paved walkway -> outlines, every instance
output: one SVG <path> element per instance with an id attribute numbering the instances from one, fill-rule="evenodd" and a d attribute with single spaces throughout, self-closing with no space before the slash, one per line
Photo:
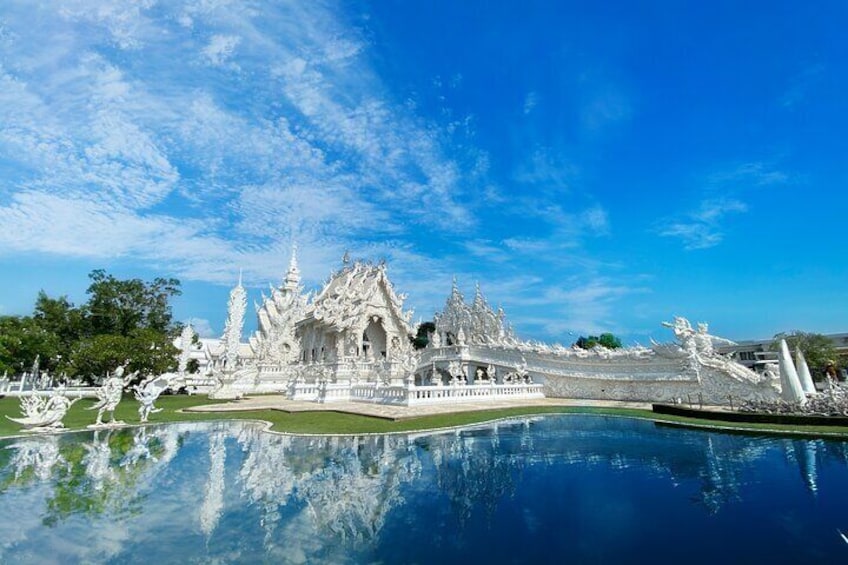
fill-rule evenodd
<path id="1" fill-rule="evenodd" d="M 374 404 L 361 402 L 335 402 L 323 404 L 314 402 L 292 401 L 281 395 L 258 395 L 220 404 L 202 405 L 185 409 L 191 412 L 230 412 L 235 411 L 278 410 L 287 412 L 332 411 L 398 420 L 438 414 L 508 408 L 530 406 L 535 407 L 580 406 L 617 407 L 651 409 L 651 403 L 553 398 L 522 400 L 494 401 L 441 404 L 409 407 Z"/>

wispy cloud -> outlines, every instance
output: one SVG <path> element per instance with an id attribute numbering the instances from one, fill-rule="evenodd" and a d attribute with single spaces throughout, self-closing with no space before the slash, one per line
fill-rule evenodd
<path id="1" fill-rule="evenodd" d="M 552 256 L 558 251 L 580 248 L 587 238 L 607 236 L 610 232 L 610 221 L 606 209 L 596 204 L 578 212 L 568 212 L 559 204 L 534 205 L 522 206 L 520 209 L 527 218 L 531 218 L 540 225 L 549 228 L 540 235 L 516 235 L 503 239 L 502 244 L 512 250 L 527 253 L 544 253 Z"/>
<path id="2" fill-rule="evenodd" d="M 821 63 L 816 63 L 807 67 L 795 75 L 789 82 L 789 86 L 779 99 L 779 104 L 788 109 L 794 108 L 806 100 L 811 90 L 822 78 L 826 70 L 826 66 Z"/>
<path id="3" fill-rule="evenodd" d="M 534 295 L 520 294 L 512 301 L 531 312 L 536 311 L 536 317 L 531 314 L 522 318 L 521 326 L 531 332 L 548 335 L 567 345 L 576 340 L 579 335 L 598 334 L 604 332 L 627 333 L 616 313 L 621 301 L 650 291 L 643 283 L 634 278 L 624 278 L 614 281 L 608 277 L 599 276 L 594 278 L 578 277 L 569 277 L 556 284 L 547 283 L 544 287 L 534 286 L 539 292 Z"/>
<path id="4" fill-rule="evenodd" d="M 216 34 L 212 36 L 208 44 L 202 49 L 202 53 L 212 65 L 219 66 L 226 64 L 233 54 L 235 49 L 241 41 L 241 38 L 237 36 Z"/>
<path id="5" fill-rule="evenodd" d="M 653 228 L 654 233 L 664 237 L 679 238 L 686 250 L 696 250 L 714 247 L 723 241 L 727 230 L 726 224 L 731 216 L 748 212 L 748 206 L 743 199 L 757 191 L 777 189 L 794 181 L 792 175 L 765 162 L 759 161 L 751 161 L 724 168 L 704 176 L 700 184 L 701 200 L 695 209 L 659 221 Z"/>
<path id="6" fill-rule="evenodd" d="M 563 155 L 549 148 L 537 147 L 527 159 L 518 166 L 513 175 L 513 179 L 518 183 L 530 186 L 539 191 L 543 191 L 547 193 L 560 193 L 568 190 L 579 172 L 578 167 Z"/>
<path id="7" fill-rule="evenodd" d="M 446 232 L 466 230 L 475 221 L 464 204 L 466 165 L 446 155 L 443 132 L 394 99 L 369 64 L 368 43 L 333 3 L 243 5 L 224 1 L 156 3 L 88 2 L 65 2 L 60 10 L 13 1 L 4 5 L 0 76 L 0 225 L 15 227 L 0 231 L 0 251 L 7 253 L 42 253 L 96 259 L 130 256 L 153 265 L 164 263 L 180 276 L 212 282 L 228 281 L 238 264 L 251 268 L 255 277 L 279 274 L 292 241 L 311 251 L 302 261 L 306 267 L 336 258 L 347 248 L 398 236 L 418 225 L 433 225 Z"/>
<path id="8" fill-rule="evenodd" d="M 539 100 L 538 92 L 532 91 L 526 94 L 523 107 L 523 112 L 525 115 L 530 114 L 538 104 Z"/>
<path id="9" fill-rule="evenodd" d="M 728 215 L 746 212 L 748 208 L 743 202 L 733 199 L 705 200 L 696 211 L 688 214 L 683 219 L 670 221 L 657 229 L 658 234 L 665 237 L 672 237 L 680 239 L 687 250 L 706 249 L 717 245 L 724 239 L 724 231 L 723 222 Z"/>
<path id="10" fill-rule="evenodd" d="M 710 174 L 706 178 L 706 187 L 711 190 L 719 190 L 723 192 L 736 192 L 752 188 L 769 187 L 783 185 L 792 180 L 790 174 L 771 165 L 760 161 L 754 161 L 740 164 L 736 166 Z"/>

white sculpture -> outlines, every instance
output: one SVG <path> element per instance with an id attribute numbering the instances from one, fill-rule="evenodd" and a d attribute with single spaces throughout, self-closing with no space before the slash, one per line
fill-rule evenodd
<path id="1" fill-rule="evenodd" d="M 525 358 L 522 356 L 520 364 L 516 367 L 515 374 L 519 382 L 528 382 L 529 379 L 528 366 Z"/>
<path id="2" fill-rule="evenodd" d="M 779 359 L 780 375 L 782 390 L 782 398 L 788 402 L 797 402 L 803 404 L 806 400 L 804 392 L 789 351 L 786 341 L 782 339 L 780 343 L 778 354 Z"/>
<path id="3" fill-rule="evenodd" d="M 451 384 L 454 384 L 460 380 L 461 376 L 464 376 L 463 373 L 462 367 L 459 361 L 454 360 L 449 363 L 448 368 L 448 372 L 451 380 Z"/>
<path id="4" fill-rule="evenodd" d="M 140 403 L 138 410 L 141 422 L 146 423 L 150 414 L 160 412 L 162 408 L 158 409 L 153 405 L 160 395 L 171 386 L 171 379 L 166 375 L 162 375 L 147 380 L 133 387 L 134 396 Z"/>
<path id="5" fill-rule="evenodd" d="M 258 329 L 250 339 L 251 348 L 258 359 L 265 363 L 287 364 L 295 362 L 300 358 L 301 352 L 300 344 L 295 334 L 295 324 L 301 319 L 308 304 L 309 294 L 304 293 L 297 261 L 297 248 L 293 247 L 288 271 L 282 284 L 277 288 L 271 287 L 269 297 L 263 296 L 262 304 L 257 306 Z"/>
<path id="6" fill-rule="evenodd" d="M 97 396 L 99 400 L 95 405 L 89 407 L 89 410 L 97 409 L 98 411 L 95 423 L 88 427 L 93 428 L 117 426 L 125 424 L 124 422 L 115 420 L 114 416 L 114 412 L 121 400 L 122 396 L 123 390 L 139 372 L 137 371 L 132 373 L 124 377 L 127 362 L 123 365 L 118 367 L 104 382 L 102 386 L 97 389 Z M 108 411 L 110 414 L 110 421 L 105 424 L 102 420 L 103 414 Z"/>
<path id="7" fill-rule="evenodd" d="M 430 343 L 430 347 L 435 348 L 441 348 L 441 341 L 440 332 L 435 331 L 431 333 Z"/>
<path id="8" fill-rule="evenodd" d="M 464 329 L 460 327 L 456 335 L 457 341 L 457 345 L 462 346 L 466 345 L 466 337 Z"/>
<path id="9" fill-rule="evenodd" d="M 222 342 L 224 349 L 224 357 L 225 367 L 231 370 L 235 368 L 238 360 L 239 348 L 243 327 L 247 301 L 246 300 L 246 292 L 242 284 L 242 275 L 240 271 L 237 286 L 233 288 L 229 295 L 228 308 L 228 314 L 222 338 Z"/>
<path id="10" fill-rule="evenodd" d="M 191 325 L 187 324 L 183 329 L 180 336 L 180 352 L 178 366 L 178 372 L 180 375 L 184 375 L 187 369 L 188 363 L 190 359 L 191 351 L 195 333 Z"/>
<path id="11" fill-rule="evenodd" d="M 432 367 L 430 376 L 430 380 L 431 384 L 435 386 L 439 386 L 443 384 L 442 381 L 442 377 L 437 368 L 435 361 L 432 362 Z"/>
<path id="12" fill-rule="evenodd" d="M 708 324 L 704 322 L 697 323 L 698 329 L 693 337 L 695 342 L 697 351 L 703 355 L 711 355 L 715 353 L 714 349 L 716 344 L 731 345 L 736 345 L 736 343 L 730 340 L 713 335 L 708 333 Z"/>
<path id="13" fill-rule="evenodd" d="M 63 420 L 68 410 L 79 398 L 72 400 L 67 397 L 62 389 L 56 389 L 49 397 L 39 396 L 24 396 L 20 397 L 21 410 L 24 416 L 20 418 L 14 418 L 7 416 L 8 419 L 22 425 L 26 430 L 39 432 L 48 431 L 53 431 L 64 428 Z"/>
<path id="14" fill-rule="evenodd" d="M 796 351 L 796 366 L 798 374 L 804 393 L 809 395 L 816 394 L 816 391 L 809 368 L 802 351 L 799 347 Z"/>
<path id="15" fill-rule="evenodd" d="M 511 329 L 505 322 L 505 316 L 501 308 L 497 313 L 492 310 L 482 293 L 479 284 L 476 286 L 475 299 L 471 305 L 466 304 L 454 278 L 451 293 L 447 300 L 443 311 L 435 316 L 436 333 L 441 333 L 454 337 L 458 345 L 512 345 L 516 343 Z"/>

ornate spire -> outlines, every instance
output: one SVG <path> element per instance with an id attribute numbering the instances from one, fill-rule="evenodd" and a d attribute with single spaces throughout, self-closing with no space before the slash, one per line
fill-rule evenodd
<path id="1" fill-rule="evenodd" d="M 180 352 L 178 366 L 178 372 L 181 376 L 185 374 L 190 359 L 192 342 L 195 334 L 190 321 L 183 328 L 180 337 Z"/>
<path id="2" fill-rule="evenodd" d="M 475 296 L 473 304 L 474 308 L 478 310 L 483 309 L 488 309 L 488 305 L 482 293 L 479 281 L 476 284 L 475 292 Z"/>
<path id="3" fill-rule="evenodd" d="M 297 246 L 295 243 L 292 247 L 292 252 L 288 271 L 285 278 L 284 288 L 291 291 L 295 291 L 298 289 L 300 282 L 300 273 L 297 260 Z"/>
<path id="4" fill-rule="evenodd" d="M 237 361 L 239 345 L 241 338 L 247 302 L 246 292 L 242 284 L 242 276 L 240 272 L 238 285 L 231 290 L 228 303 L 228 315 L 222 339 L 224 347 L 226 362 L 227 366 L 233 367 Z"/>

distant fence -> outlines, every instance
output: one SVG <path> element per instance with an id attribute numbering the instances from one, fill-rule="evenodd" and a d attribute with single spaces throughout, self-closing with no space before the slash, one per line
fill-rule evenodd
<path id="1" fill-rule="evenodd" d="M 502 399 L 525 399 L 544 398 L 543 385 L 522 383 L 516 384 L 446 385 L 425 386 L 405 385 L 386 385 L 375 383 L 296 383 L 289 386 L 288 397 L 293 400 L 312 401 L 326 403 L 342 401 L 349 401 L 408 406 L 435 404 L 487 401 Z"/>

